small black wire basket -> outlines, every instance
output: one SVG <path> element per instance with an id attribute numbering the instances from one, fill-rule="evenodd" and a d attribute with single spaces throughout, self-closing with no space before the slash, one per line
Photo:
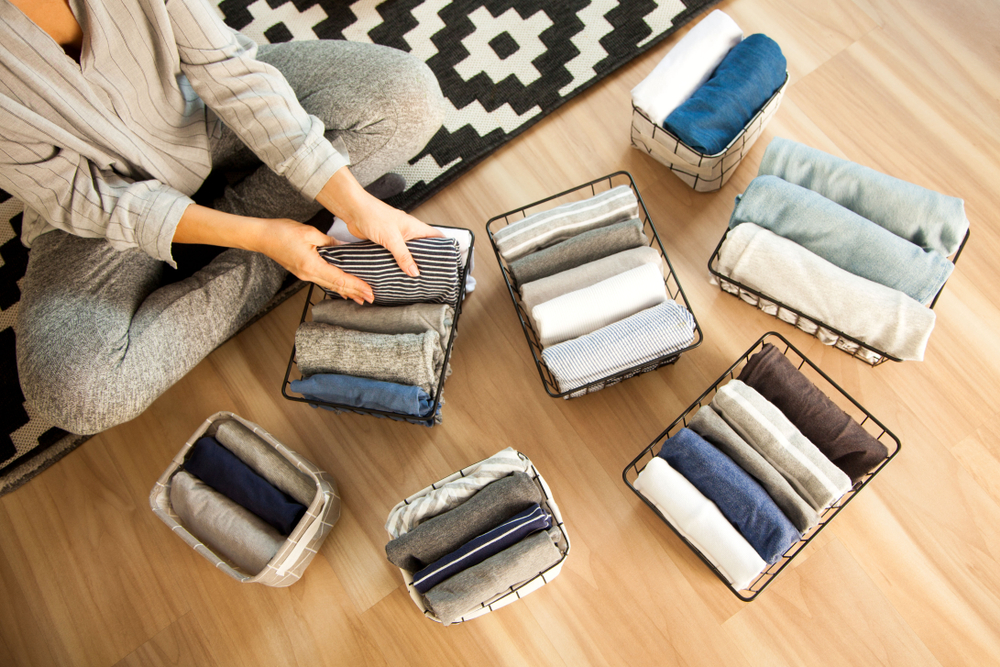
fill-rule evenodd
<path id="1" fill-rule="evenodd" d="M 351 412 L 357 414 L 368 415 L 427 426 L 435 426 L 435 416 L 442 405 L 442 397 L 445 381 L 448 374 L 450 358 L 457 333 L 459 319 L 466 291 L 466 283 L 471 270 L 475 239 L 474 233 L 468 229 L 437 225 L 437 227 L 448 229 L 461 229 L 469 232 L 470 242 L 465 264 L 460 272 L 458 294 L 455 303 L 449 303 L 454 309 L 454 315 L 442 366 L 442 370 L 432 404 L 428 412 L 417 416 L 382 410 L 361 407 L 307 398 L 290 392 L 290 384 L 293 379 L 293 370 L 297 372 L 295 347 L 293 346 L 282 384 L 281 393 L 286 399 L 327 408 L 337 412 Z M 323 300 L 337 297 L 331 297 L 314 284 L 310 284 L 307 296 L 300 319 L 300 324 L 307 321 L 313 306 Z"/>
<path id="2" fill-rule="evenodd" d="M 701 344 L 703 336 L 694 313 L 689 304 L 630 172 L 619 171 L 605 176 L 492 218 L 488 221 L 486 226 L 495 255 L 500 266 L 514 307 L 545 390 L 552 397 L 573 398 L 598 391 L 640 374 L 653 371 L 676 362 L 683 353 L 695 348 Z M 691 313 L 694 323 L 694 334 L 691 344 L 681 349 L 572 389 L 560 392 L 555 378 L 542 359 L 540 339 L 522 302 L 517 284 L 508 264 L 501 256 L 494 237 L 496 231 L 533 214 L 564 204 L 589 198 L 621 185 L 628 185 L 637 198 L 639 218 L 643 225 L 643 231 L 650 240 L 648 245 L 657 250 L 662 258 L 666 269 L 664 280 L 668 296 Z"/>
<path id="3" fill-rule="evenodd" d="M 877 366 L 888 360 L 899 362 L 903 361 L 862 341 L 856 337 L 839 330 L 781 302 L 773 297 L 763 293 L 720 273 L 718 269 L 720 250 L 730 230 L 727 228 L 710 258 L 708 264 L 708 269 L 717 281 L 721 290 L 738 298 L 762 311 L 817 337 L 825 343 L 833 346 L 873 366 Z M 960 246 L 951 258 L 952 263 L 956 264 L 971 234 L 967 231 Z M 944 289 L 943 284 L 929 307 L 934 308 Z"/>
<path id="4" fill-rule="evenodd" d="M 765 334 L 725 372 L 623 470 L 623 480 L 718 577 L 741 600 L 750 601 L 756 598 L 774 579 L 819 533 L 898 453 L 901 448 L 900 440 L 869 412 L 781 335 L 773 331 Z M 885 446 L 888 452 L 887 456 L 834 504 L 823 512 L 817 525 L 811 529 L 776 562 L 764 570 L 746 589 L 737 590 L 730 586 L 726 578 L 699 549 L 692 545 L 634 485 L 639 473 L 656 456 L 665 440 L 687 425 L 699 408 L 710 403 L 719 387 L 729 380 L 735 379 L 750 357 L 769 343 L 773 345 L 822 391 L 833 399 L 839 395 L 845 400 L 833 400 L 869 433 Z"/>

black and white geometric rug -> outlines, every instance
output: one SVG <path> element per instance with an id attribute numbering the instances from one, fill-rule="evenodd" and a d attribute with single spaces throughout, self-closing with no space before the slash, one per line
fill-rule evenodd
<path id="1" fill-rule="evenodd" d="M 410 211 L 491 153 L 578 94 L 652 46 L 718 0 L 386 0 L 221 0 L 217 7 L 227 23 L 262 44 L 295 40 L 336 39 L 378 43 L 410 52 L 426 62 L 437 77 L 449 105 L 443 126 L 424 150 L 402 169 L 409 188 L 389 202 Z M 13 324 L 20 295 L 18 285 L 27 262 L 27 252 L 20 244 L 20 205 L 0 191 L 0 472 L 0 495 L 16 488 L 82 442 L 83 438 L 66 434 L 32 415 L 21 394 L 15 365 Z"/>

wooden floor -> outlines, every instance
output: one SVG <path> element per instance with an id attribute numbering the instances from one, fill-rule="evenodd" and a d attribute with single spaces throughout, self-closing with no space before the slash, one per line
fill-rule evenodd
<path id="1" fill-rule="evenodd" d="M 629 146 L 629 90 L 649 72 L 678 36 L 621 70 L 492 156 L 417 211 L 427 222 L 471 227 L 477 233 L 477 290 L 467 299 L 445 395 L 444 425 L 431 429 L 352 415 L 338 416 L 285 400 L 278 393 L 304 292 L 216 351 L 138 419 L 95 437 L 38 478 L 0 500 L 0 660 L 2 665 L 720 665 L 983 665 L 1000 663 L 1000 310 L 998 303 L 1000 240 L 1000 70 L 997 66 L 1000 9 L 994 0 L 730 0 L 720 4 L 748 33 L 765 32 L 783 46 L 792 78 L 779 113 L 729 184 L 719 194 L 695 194 L 658 164 Z M 903 451 L 755 602 L 740 603 L 620 480 L 623 467 L 766 330 L 782 332 L 901 438 Z M 870 367 L 754 310 L 710 284 L 706 263 L 727 222 L 734 198 L 752 179 L 767 142 L 775 135 L 789 137 L 965 200 L 973 235 L 936 309 L 939 318 L 924 361 Z M 554 400 L 544 394 L 484 230 L 489 217 L 621 168 L 633 174 L 705 334 L 704 344 L 671 366 L 578 401 Z M 528 454 L 551 485 L 574 545 L 559 578 L 522 601 L 469 623 L 447 628 L 422 618 L 384 555 L 386 513 L 397 501 L 447 474 L 510 445 Z M 191 551 L 150 512 L 147 498 L 154 481 L 204 417 L 225 409 L 251 419 L 334 475 L 342 490 L 344 513 L 301 581 L 286 590 L 238 585 Z"/>

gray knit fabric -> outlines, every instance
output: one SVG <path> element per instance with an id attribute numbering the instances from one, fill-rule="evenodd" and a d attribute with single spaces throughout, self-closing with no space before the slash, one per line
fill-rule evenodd
<path id="1" fill-rule="evenodd" d="M 620 252 L 520 286 L 522 301 L 528 314 L 536 306 L 568 293 L 586 288 L 602 281 L 646 264 L 655 264 L 662 267 L 663 263 L 660 253 L 654 247 L 644 246 Z"/>
<path id="2" fill-rule="evenodd" d="M 312 321 L 340 326 L 349 329 L 373 333 L 392 334 L 401 334 L 405 333 L 418 334 L 431 329 L 439 334 L 442 351 L 447 347 L 454 318 L 454 308 L 447 304 L 420 303 L 389 307 L 384 307 L 367 304 L 363 306 L 350 300 L 338 298 L 327 298 L 312 306 Z"/>
<path id="3" fill-rule="evenodd" d="M 456 508 L 422 522 L 414 529 L 389 542 L 386 546 L 386 553 L 389 561 L 403 569 L 415 572 L 453 551 L 470 540 L 494 528 L 510 517 L 536 503 L 541 503 L 543 499 L 539 485 L 526 473 L 515 473 L 489 484 Z"/>
<path id="4" fill-rule="evenodd" d="M 308 507 L 318 492 L 316 483 L 280 454 L 269 444 L 237 420 L 222 421 L 216 430 L 215 437 L 221 444 L 274 486 L 293 498 L 298 502 Z"/>
<path id="5" fill-rule="evenodd" d="M 231 561 L 248 574 L 255 575 L 262 571 L 278 551 L 285 540 L 276 530 L 254 514 L 208 486 L 192 475 L 183 471 L 179 471 L 170 478 L 170 502 L 173 510 L 180 518 L 181 525 L 218 555 Z"/>
<path id="6" fill-rule="evenodd" d="M 817 512 L 809 505 L 780 473 L 759 453 L 737 434 L 711 406 L 707 405 L 700 408 L 692 420 L 688 423 L 688 427 L 729 457 L 746 472 L 757 480 L 795 527 L 803 534 L 818 523 L 819 518 Z"/>
<path id="7" fill-rule="evenodd" d="M 555 565 L 562 556 L 548 532 L 540 531 L 525 538 L 513 546 L 445 580 L 428 591 L 424 596 L 430 610 L 446 625 L 453 623 L 511 587 L 526 581 Z"/>
<path id="8" fill-rule="evenodd" d="M 337 373 L 419 387 L 433 396 L 440 378 L 443 362 L 439 337 L 436 331 L 428 331 L 422 334 L 381 334 L 356 331 L 333 325 L 310 321 L 301 323 L 296 332 L 296 362 L 303 377 L 319 373 Z"/>
<path id="9" fill-rule="evenodd" d="M 518 285 L 537 280 L 622 251 L 648 244 L 648 240 L 642 230 L 643 225 L 637 218 L 585 232 L 551 246 L 517 259 L 508 265 Z"/>

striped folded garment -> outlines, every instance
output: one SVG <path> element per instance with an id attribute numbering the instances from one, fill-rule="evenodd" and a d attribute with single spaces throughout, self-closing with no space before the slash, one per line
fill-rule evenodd
<path id="1" fill-rule="evenodd" d="M 455 304 L 458 298 L 461 257 L 458 242 L 451 238 L 433 237 L 410 240 L 406 244 L 421 273 L 417 278 L 406 275 L 388 250 L 370 240 L 321 248 L 317 252 L 330 264 L 369 283 L 373 291 L 375 305 L 396 305 L 422 302 Z M 340 296 L 324 289 L 328 295 Z"/>

